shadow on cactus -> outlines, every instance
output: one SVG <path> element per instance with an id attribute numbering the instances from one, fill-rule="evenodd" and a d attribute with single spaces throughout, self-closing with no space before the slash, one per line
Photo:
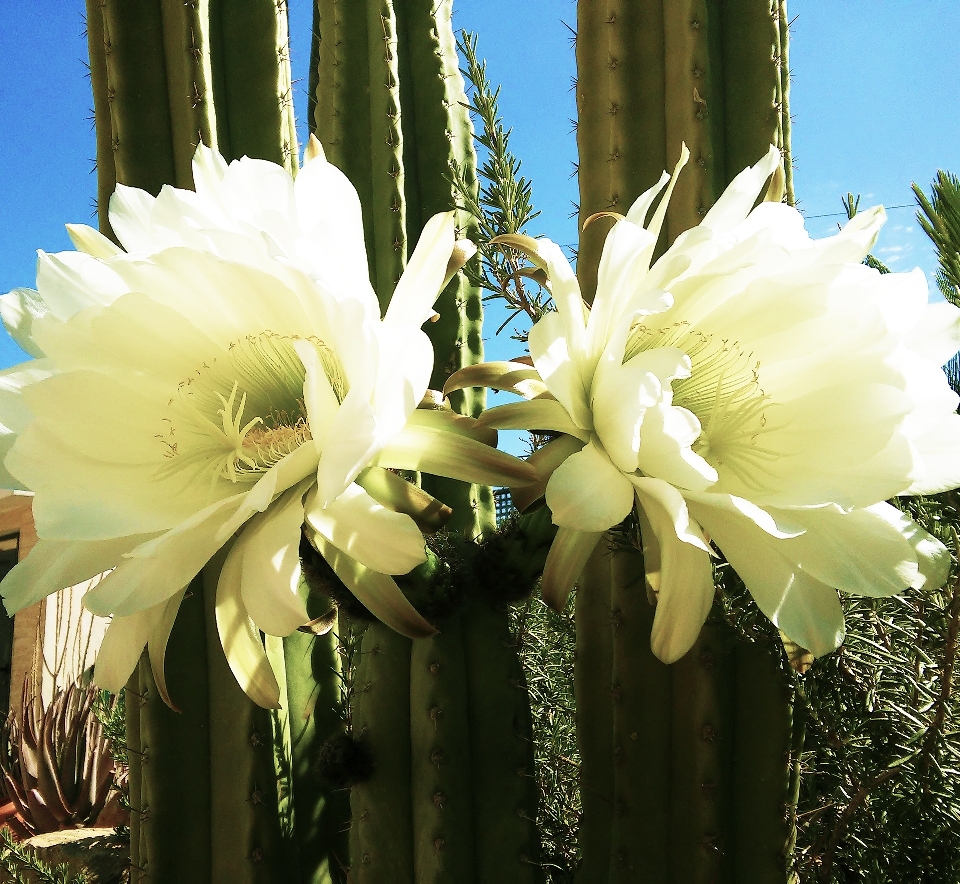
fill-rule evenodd
<path id="1" fill-rule="evenodd" d="M 49 706 L 44 707 L 38 699 L 24 700 L 19 719 L 11 713 L 3 727 L 3 738 L 0 742 L 0 766 L 3 794 L 15 804 L 28 829 L 34 834 L 95 825 L 110 826 L 125 822 L 126 812 L 120 807 L 118 790 L 115 780 L 116 768 L 110 749 L 110 742 L 94 712 L 98 691 L 95 687 L 82 688 L 71 685 L 57 693 Z"/>

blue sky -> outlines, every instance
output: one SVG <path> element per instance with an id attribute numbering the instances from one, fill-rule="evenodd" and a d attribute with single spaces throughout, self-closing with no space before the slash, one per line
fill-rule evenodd
<path id="1" fill-rule="evenodd" d="M 960 172 L 960 120 L 955 89 L 960 79 L 960 60 L 953 40 L 960 31 L 960 5 L 953 0 L 890 0 L 886 2 L 828 3 L 819 0 L 791 0 L 794 138 L 797 192 L 813 235 L 829 234 L 841 217 L 818 217 L 841 211 L 840 196 L 849 190 L 863 195 L 862 206 L 880 202 L 888 206 L 912 205 L 911 180 L 927 186 L 939 167 Z M 62 226 L 69 221 L 92 223 L 95 183 L 89 85 L 84 73 L 83 0 L 36 0 L 0 6 L 0 291 L 33 284 L 36 248 L 54 251 L 71 247 Z M 502 84 L 501 112 L 513 131 L 512 146 L 534 184 L 534 201 L 542 213 L 531 231 L 567 244 L 576 242 L 576 223 L 568 217 L 577 187 L 569 175 L 577 152 L 571 124 L 575 106 L 570 86 L 575 64 L 566 24 L 575 25 L 576 11 L 574 0 L 455 0 L 455 25 L 479 32 L 481 54 L 487 58 L 490 78 Z M 876 252 L 896 270 L 921 266 L 931 274 L 936 263 L 910 208 L 893 210 Z M 298 115 L 305 119 L 306 66 L 309 58 L 310 3 L 290 0 Z M 21 360 L 19 349 L 0 336 L 0 367 Z M 509 340 L 488 348 L 495 356 L 514 352 Z"/>

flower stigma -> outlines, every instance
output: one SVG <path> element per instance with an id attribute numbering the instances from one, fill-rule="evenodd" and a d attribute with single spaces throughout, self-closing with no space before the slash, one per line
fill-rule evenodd
<path id="1" fill-rule="evenodd" d="M 176 396 L 169 398 L 167 415 L 163 417 L 163 432 L 156 435 L 163 447 L 163 474 L 178 473 L 188 482 L 206 477 L 213 489 L 222 479 L 232 483 L 256 481 L 262 474 L 312 438 L 303 395 L 305 371 L 292 343 L 300 338 L 266 331 L 232 341 L 219 356 L 206 361 L 178 384 Z M 335 352 L 317 337 L 302 338 L 316 346 L 325 375 L 338 402 L 342 402 L 348 389 L 342 365 Z"/>
<path id="2" fill-rule="evenodd" d="M 691 448 L 718 471 L 728 470 L 746 485 L 756 490 L 765 489 L 764 475 L 772 475 L 770 464 L 777 456 L 776 451 L 762 444 L 763 434 L 779 428 L 768 421 L 767 413 L 776 407 L 760 385 L 760 364 L 735 341 L 693 329 L 686 320 L 658 328 L 650 328 L 641 322 L 633 327 L 625 350 L 624 363 L 641 351 L 671 346 L 687 353 L 691 363 L 690 377 L 672 380 L 672 405 L 687 409 L 698 418 L 702 432 Z"/>

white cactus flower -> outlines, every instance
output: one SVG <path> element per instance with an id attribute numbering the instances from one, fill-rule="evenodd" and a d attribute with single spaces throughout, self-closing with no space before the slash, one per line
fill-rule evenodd
<path id="1" fill-rule="evenodd" d="M 423 470 L 471 482 L 523 481 L 533 469 L 477 440 L 492 435 L 450 412 L 419 410 L 434 362 L 431 344 L 421 328 L 444 285 L 455 238 L 452 212 L 429 220 L 383 318 L 369 280 L 358 194 L 313 140 L 296 180 L 274 163 L 245 159 L 227 165 L 215 151 L 200 146 L 194 161 L 195 192 L 165 187 L 158 197 L 121 185 L 111 200 L 110 221 L 126 252 L 87 226 L 68 228 L 79 251 L 38 257 L 38 293 L 18 291 L 4 297 L 2 311 L 11 334 L 39 359 L 5 373 L 0 385 L 0 424 L 8 429 L 5 468 L 21 487 L 32 490 L 39 543 L 0 587 L 10 613 L 52 592 L 112 569 L 84 598 L 91 612 L 114 616 L 97 661 L 96 680 L 112 691 L 123 685 L 146 644 L 162 653 L 184 589 L 218 550 L 232 542 L 217 585 L 217 621 L 230 664 L 244 689 L 261 705 L 277 705 L 279 691 L 259 634 L 287 635 L 310 619 L 298 593 L 300 528 L 352 592 L 386 623 L 411 636 L 435 631 L 406 600 L 390 575 L 405 574 L 426 559 L 421 526 L 437 503 L 388 469 Z"/>
<path id="2" fill-rule="evenodd" d="M 943 585 L 950 559 L 943 546 L 885 500 L 894 496 L 937 492 L 960 485 L 960 422 L 956 397 L 939 367 L 960 349 L 960 310 L 946 303 L 929 304 L 923 272 L 881 274 L 861 264 L 885 219 L 882 207 L 859 214 L 834 237 L 811 240 L 797 211 L 779 202 L 755 202 L 780 160 L 773 147 L 760 164 L 739 174 L 698 226 L 682 234 L 659 260 L 650 265 L 673 184 L 687 157 L 686 149 L 650 222 L 645 219 L 669 176 L 641 196 L 606 236 L 593 309 L 585 306 L 574 274 L 558 247 L 544 239 L 505 237 L 547 273 L 556 309 L 534 325 L 528 337 L 532 366 L 503 363 L 466 368 L 450 379 L 446 390 L 477 384 L 518 392 L 529 400 L 488 410 L 480 420 L 489 427 L 549 430 L 560 435 L 530 458 L 543 474 L 540 486 L 516 494 L 522 505 L 544 493 L 559 531 L 545 568 L 544 598 L 560 608 L 601 535 L 636 508 L 641 524 L 648 581 L 657 596 L 652 648 L 666 663 L 677 660 L 692 646 L 715 598 L 710 559 L 714 543 L 739 574 L 762 611 L 792 640 L 819 656 L 842 643 L 845 625 L 837 591 L 883 596 L 911 587 Z"/>

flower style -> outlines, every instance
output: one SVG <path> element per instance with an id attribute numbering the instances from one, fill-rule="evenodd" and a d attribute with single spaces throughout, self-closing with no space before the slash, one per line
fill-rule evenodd
<path id="1" fill-rule="evenodd" d="M 480 418 L 487 427 L 547 430 L 560 435 L 529 458 L 543 476 L 540 484 L 514 494 L 521 508 L 544 493 L 559 531 L 546 563 L 542 590 L 549 603 L 560 608 L 601 535 L 636 509 L 641 526 L 648 583 L 656 597 L 652 649 L 665 662 L 675 661 L 692 646 L 714 600 L 710 541 L 721 550 L 764 612 L 790 639 L 819 656 L 840 646 L 845 626 L 837 591 L 882 597 L 912 587 L 943 585 L 950 562 L 945 548 L 886 500 L 896 495 L 934 493 L 960 485 L 960 415 L 940 366 L 960 348 L 960 311 L 947 303 L 929 304 L 922 272 L 882 274 L 862 265 L 886 216 L 879 207 L 855 216 L 836 236 L 811 241 L 798 212 L 780 202 L 755 202 L 780 161 L 777 149 L 735 179 L 697 227 L 682 234 L 661 258 L 650 266 L 670 194 L 688 155 L 685 147 L 676 171 L 641 196 L 606 236 L 593 309 L 583 303 L 574 273 L 556 245 L 544 239 L 507 237 L 504 244 L 524 251 L 546 275 L 557 310 L 535 323 L 528 338 L 532 364 L 494 363 L 463 369 L 450 379 L 445 391 L 476 384 L 518 392 L 528 400 L 490 409 Z M 648 225 L 644 220 L 666 183 L 666 191 Z"/>
<path id="2" fill-rule="evenodd" d="M 39 543 L 1 584 L 8 612 L 18 610 L 51 592 L 111 570 L 84 598 L 91 612 L 114 616 L 97 661 L 96 680 L 113 691 L 121 687 L 147 644 L 162 688 L 162 653 L 186 585 L 220 549 L 230 544 L 217 584 L 216 617 L 227 658 L 242 687 L 261 705 L 277 706 L 278 688 L 259 634 L 286 635 L 310 620 L 298 595 L 300 528 L 353 593 L 376 615 L 405 635 L 422 636 L 436 631 L 408 602 L 390 575 L 406 573 L 426 559 L 422 529 L 436 529 L 443 520 L 443 506 L 389 470 L 422 470 L 472 482 L 530 481 L 533 468 L 489 446 L 491 431 L 449 411 L 419 410 L 434 362 L 431 344 L 421 328 L 444 284 L 456 239 L 452 212 L 429 220 L 383 318 L 369 282 L 358 195 L 313 139 L 295 182 L 281 166 L 247 158 L 227 165 L 218 153 L 201 145 L 194 160 L 195 193 L 165 187 L 158 197 L 121 185 L 111 200 L 110 221 L 126 252 L 89 227 L 68 227 L 78 251 L 38 257 L 38 292 L 17 291 L 3 298 L 2 314 L 13 336 L 38 359 L 5 373 L 0 393 L 10 484 L 32 490 Z"/>

